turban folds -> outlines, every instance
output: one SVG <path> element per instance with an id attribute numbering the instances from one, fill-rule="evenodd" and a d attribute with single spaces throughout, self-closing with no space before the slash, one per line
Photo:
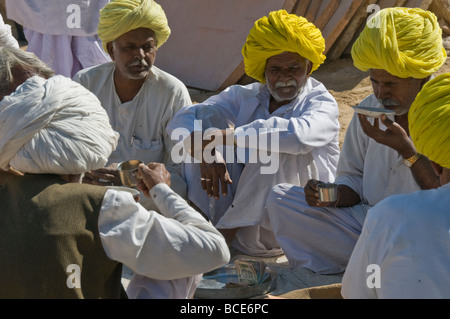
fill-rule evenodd
<path id="1" fill-rule="evenodd" d="M 3 99 L 0 103 L 0 168 L 6 170 L 11 166 L 24 173 L 51 174 L 80 174 L 93 169 L 97 169 L 105 165 L 112 151 L 116 148 L 119 134 L 111 128 L 106 112 L 95 95 L 79 84 L 66 77 L 56 75 L 47 80 L 36 75 L 30 78 L 17 88 L 15 92 Z"/>
<path id="2" fill-rule="evenodd" d="M 286 51 L 296 53 L 312 62 L 312 72 L 316 70 L 325 60 L 323 53 L 325 49 L 325 41 L 320 30 L 304 18 L 293 14 L 289 14 L 284 10 L 270 12 L 268 17 L 264 17 L 256 21 L 247 38 L 247 40 L 242 50 L 246 74 L 254 78 L 262 83 L 265 83 L 265 71 L 267 59 L 273 56 L 278 55 Z"/>
<path id="3" fill-rule="evenodd" d="M 107 53 L 106 44 L 118 38 L 122 35 L 132 30 L 140 28 L 147 28 L 153 30 L 155 33 L 157 48 L 166 42 L 171 32 L 166 16 L 161 6 L 152 0 L 113 0 L 106 5 L 100 12 L 98 28 L 98 35 L 102 42 L 103 47 Z"/>
<path id="4" fill-rule="evenodd" d="M 443 45 L 442 32 L 435 15 L 431 12 L 416 8 L 388 8 L 381 10 L 371 18 L 354 44 L 351 52 L 354 64 L 358 69 L 365 71 L 372 69 L 382 69 L 397 77 L 423 79 L 437 71 L 445 62 L 447 55 Z"/>
<path id="5" fill-rule="evenodd" d="M 425 84 L 417 96 L 410 109 L 408 115 L 409 128 L 411 137 L 417 151 L 443 167 L 450 169 L 450 74 L 446 73 L 439 76 Z"/>

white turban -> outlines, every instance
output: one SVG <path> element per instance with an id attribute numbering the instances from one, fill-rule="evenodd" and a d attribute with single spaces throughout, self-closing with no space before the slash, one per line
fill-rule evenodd
<path id="1" fill-rule="evenodd" d="M 66 77 L 56 75 L 47 80 L 37 76 L 30 78 L 20 86 L 10 96 L 6 96 L 0 103 L 0 168 L 6 170 L 11 166 L 24 173 L 53 174 L 80 174 L 93 169 L 97 169 L 105 165 L 112 151 L 116 148 L 119 134 L 111 128 L 106 112 L 95 95 L 79 84 Z"/>
<path id="2" fill-rule="evenodd" d="M 10 46 L 12 47 L 19 48 L 18 42 L 17 41 L 12 34 L 10 25 L 4 23 L 3 18 L 0 14 L 0 46 Z"/>

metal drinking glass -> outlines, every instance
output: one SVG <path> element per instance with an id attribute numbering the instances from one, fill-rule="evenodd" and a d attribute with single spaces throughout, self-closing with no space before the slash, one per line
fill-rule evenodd
<path id="1" fill-rule="evenodd" d="M 138 173 L 138 166 L 143 162 L 139 160 L 129 160 L 120 163 L 117 168 L 122 182 L 125 186 L 133 188 L 137 186 L 138 178 L 139 180 Z"/>
<path id="2" fill-rule="evenodd" d="M 326 203 L 335 202 L 337 199 L 337 193 L 338 185 L 333 183 L 321 183 L 317 185 L 317 186 L 319 190 L 319 200 L 322 202 Z"/>

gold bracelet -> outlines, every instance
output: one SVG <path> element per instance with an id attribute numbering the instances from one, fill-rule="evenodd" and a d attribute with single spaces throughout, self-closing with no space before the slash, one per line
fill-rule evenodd
<path id="1" fill-rule="evenodd" d="M 404 163 L 406 166 L 410 168 L 418 161 L 421 156 L 421 154 L 417 153 L 412 156 L 406 159 L 404 159 Z"/>

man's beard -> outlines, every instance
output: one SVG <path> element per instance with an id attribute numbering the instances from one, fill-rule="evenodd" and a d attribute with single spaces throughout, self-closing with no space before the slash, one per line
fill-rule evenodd
<path id="1" fill-rule="evenodd" d="M 149 64 L 143 59 L 139 60 L 137 60 L 132 63 L 128 65 L 129 72 L 132 78 L 139 79 L 146 77 L 149 71 Z M 132 68 L 133 67 L 143 67 L 143 69 L 139 72 L 132 72 L 130 68 Z"/>
<path id="2" fill-rule="evenodd" d="M 305 87 L 306 81 L 302 83 L 299 86 L 296 81 L 292 79 L 285 82 L 286 81 L 277 81 L 275 84 L 275 88 L 272 88 L 266 78 L 266 80 L 267 86 L 272 96 L 277 102 L 290 101 L 291 101 L 298 97 Z M 285 87 L 297 87 L 298 86 L 298 87 L 296 91 L 289 96 L 282 97 L 277 94 L 276 89 L 282 88 Z"/>

